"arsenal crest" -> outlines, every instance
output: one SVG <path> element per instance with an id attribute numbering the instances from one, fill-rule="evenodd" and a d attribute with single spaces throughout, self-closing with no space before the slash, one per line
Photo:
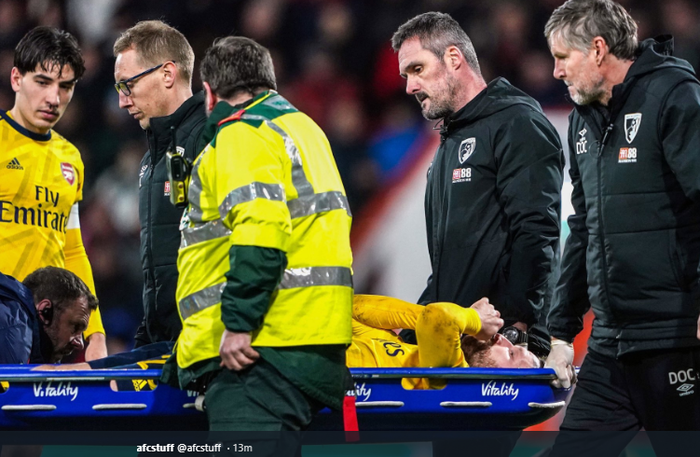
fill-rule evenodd
<path id="1" fill-rule="evenodd" d="M 641 123 L 642 113 L 634 113 L 630 114 L 626 114 L 624 119 L 625 123 L 625 137 L 629 144 L 631 144 L 638 132 Z"/>
<path id="2" fill-rule="evenodd" d="M 73 184 L 75 180 L 75 173 L 73 167 L 70 163 L 61 163 L 61 169 L 63 176 L 70 185 L 74 185 Z"/>
<path id="3" fill-rule="evenodd" d="M 458 153 L 460 164 L 463 164 L 473 153 L 475 149 L 475 138 L 471 137 L 461 142 Z"/>

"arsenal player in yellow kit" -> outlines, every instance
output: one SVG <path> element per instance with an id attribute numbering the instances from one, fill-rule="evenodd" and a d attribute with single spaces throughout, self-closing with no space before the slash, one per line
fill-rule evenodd
<path id="1" fill-rule="evenodd" d="M 24 36 L 15 49 L 14 64 L 11 74 L 11 84 L 15 94 L 15 105 L 10 111 L 0 111 L 0 271 L 21 281 L 32 271 L 45 266 L 63 267 L 78 275 L 95 294 L 91 268 L 82 242 L 78 213 L 78 202 L 82 200 L 83 182 L 83 165 L 79 151 L 68 141 L 52 129 L 64 113 L 72 97 L 76 83 L 86 68 L 76 41 L 69 33 L 48 27 L 37 27 Z M 104 332 L 99 310 L 92 312 L 88 328 L 84 334 L 90 343 L 85 358 L 91 360 L 107 356 Z"/>

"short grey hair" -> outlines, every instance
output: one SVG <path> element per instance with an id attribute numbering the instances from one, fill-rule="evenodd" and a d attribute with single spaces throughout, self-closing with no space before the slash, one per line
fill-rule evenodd
<path id="1" fill-rule="evenodd" d="M 637 31 L 637 24 L 627 11 L 619 4 L 610 0 L 569 0 L 554 11 L 546 24 L 544 34 L 550 44 L 553 34 L 559 34 L 566 46 L 570 48 L 585 52 L 590 50 L 593 39 L 598 36 L 603 37 L 610 49 L 610 53 L 620 59 L 627 60 L 634 60 L 638 46 Z"/>
<path id="2" fill-rule="evenodd" d="M 462 53 L 471 69 L 479 75 L 482 75 L 474 47 L 470 39 L 458 23 L 449 14 L 436 12 L 427 12 L 414 17 L 399 27 L 392 37 L 392 47 L 397 53 L 404 42 L 414 37 L 418 37 L 422 47 L 433 53 L 442 63 L 445 52 L 449 46 L 456 46 Z"/>

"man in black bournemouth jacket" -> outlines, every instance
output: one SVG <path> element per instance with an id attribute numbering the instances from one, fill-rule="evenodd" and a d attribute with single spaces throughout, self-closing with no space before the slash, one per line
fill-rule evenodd
<path id="1" fill-rule="evenodd" d="M 550 296 L 549 283 L 558 258 L 560 225 L 560 197 L 564 159 L 558 134 L 543 113 L 538 102 L 499 77 L 487 85 L 482 76 L 471 41 L 455 20 L 443 13 L 425 13 L 412 19 L 400 27 L 391 40 L 398 54 L 400 74 L 407 80 L 406 92 L 416 97 L 426 119 L 442 119 L 441 142 L 429 170 L 425 204 L 429 252 L 432 265 L 432 275 L 418 303 L 449 301 L 466 307 L 482 297 L 488 297 L 506 323 L 531 332 L 530 350 L 541 355 L 548 352 L 548 335 L 543 334 Z M 531 338 L 537 332 L 541 338 Z"/>
<path id="2" fill-rule="evenodd" d="M 564 81 L 576 106 L 570 117 L 569 137 L 574 214 L 569 220 L 571 235 L 567 241 L 562 262 L 562 272 L 549 317 L 553 348 L 547 363 L 554 368 L 563 386 L 576 379 L 571 366 L 574 352 L 570 344 L 582 328 L 582 315 L 592 306 L 595 316 L 588 352 L 579 374 L 578 381 L 561 430 L 700 430 L 700 308 L 698 278 L 700 255 L 700 85 L 689 63 L 671 56 L 672 40 L 668 37 L 637 43 L 637 26 L 623 7 L 609 0 L 570 1 L 556 9 L 544 30 L 555 61 L 554 77 Z M 606 451 L 616 456 L 627 441 L 604 444 Z M 571 450 L 570 443 L 560 449 L 565 456 Z"/>
<path id="3" fill-rule="evenodd" d="M 141 226 L 141 253 L 144 276 L 144 320 L 136 335 L 136 347 L 158 342 L 175 342 L 182 328 L 175 298 L 175 293 L 178 275 L 176 263 L 180 239 L 179 224 L 183 210 L 174 207 L 169 201 L 170 187 L 166 167 L 166 151 L 181 152 L 191 163 L 205 145 L 199 140 L 206 121 L 203 93 L 192 95 L 191 82 L 194 65 L 194 52 L 185 37 L 177 30 L 160 21 L 143 21 L 124 32 L 114 44 L 116 86 L 119 93 L 119 104 L 138 120 L 147 135 L 149 149 L 142 160 L 139 179 L 139 215 Z"/>

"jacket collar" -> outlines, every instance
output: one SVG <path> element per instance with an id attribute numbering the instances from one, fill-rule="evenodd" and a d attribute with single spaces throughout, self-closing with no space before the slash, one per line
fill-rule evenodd
<path id="1" fill-rule="evenodd" d="M 603 122 L 610 122 L 614 119 L 625 104 L 637 82 L 641 77 L 661 70 L 673 68 L 688 72 L 694 75 L 694 71 L 688 62 L 672 56 L 674 46 L 673 37 L 669 35 L 662 35 L 658 37 L 647 39 L 641 42 L 636 53 L 635 61 L 630 67 L 622 83 L 615 85 L 612 90 L 612 96 L 606 108 L 597 102 L 582 106 L 575 105 L 575 109 L 585 118 L 589 119 L 593 117 L 605 118 Z"/>
<path id="2" fill-rule="evenodd" d="M 172 140 L 172 131 L 180 126 L 182 122 L 190 116 L 198 109 L 203 109 L 204 101 L 204 92 L 201 91 L 186 100 L 172 115 L 160 117 L 155 117 L 150 120 L 150 126 L 147 130 L 147 134 L 149 138 L 149 148 L 152 156 L 158 156 L 164 153 Z"/>
<path id="3" fill-rule="evenodd" d="M 250 99 L 240 104 L 233 106 L 225 101 L 218 102 L 212 111 L 209 116 L 203 132 L 203 141 L 207 144 L 211 142 L 214 139 L 222 121 L 224 121 L 239 111 L 244 110 L 249 107 L 260 102 L 277 92 L 272 91 L 265 91 Z"/>
<path id="4" fill-rule="evenodd" d="M 492 81 L 470 101 L 460 109 L 444 118 L 444 122 L 441 128 L 441 135 L 444 137 L 448 135 L 453 131 L 461 127 L 492 115 L 503 110 L 508 109 L 517 104 L 523 104 L 529 106 L 538 111 L 541 111 L 541 107 L 536 101 L 516 87 L 510 84 L 505 78 L 499 77 Z"/>

